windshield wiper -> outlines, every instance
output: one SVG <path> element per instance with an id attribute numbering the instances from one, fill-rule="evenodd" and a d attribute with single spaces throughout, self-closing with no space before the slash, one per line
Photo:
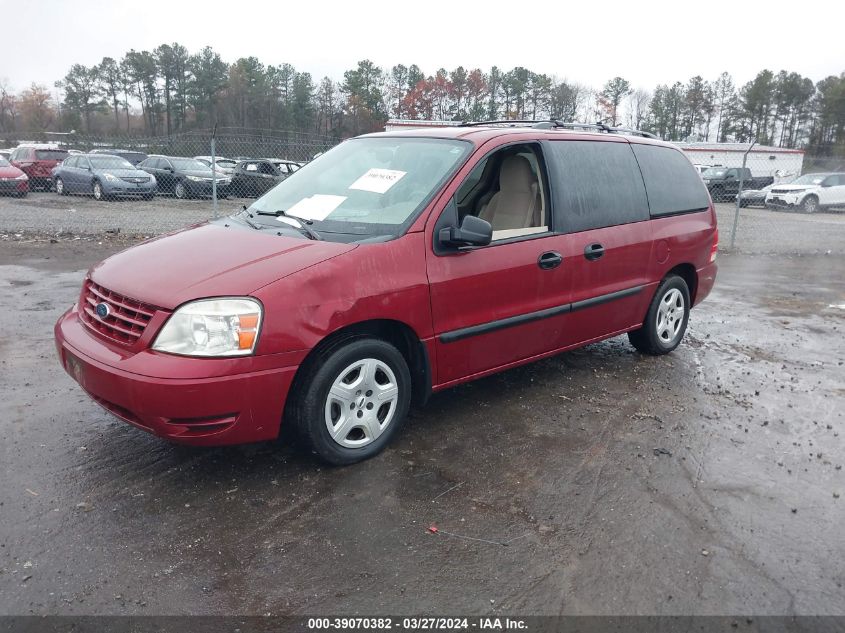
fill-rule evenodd
<path id="1" fill-rule="evenodd" d="M 257 230 L 263 230 L 263 228 L 260 224 L 253 222 L 250 218 L 254 217 L 247 209 L 244 205 L 239 215 L 244 215 L 241 219 L 251 227 Z"/>
<path id="2" fill-rule="evenodd" d="M 317 232 L 310 228 L 309 224 L 313 224 L 313 220 L 311 220 L 292 215 L 283 210 L 279 210 L 274 212 L 262 211 L 256 211 L 255 214 L 259 215 L 289 218 L 299 223 L 298 229 L 312 240 L 322 240 L 321 236 Z"/>

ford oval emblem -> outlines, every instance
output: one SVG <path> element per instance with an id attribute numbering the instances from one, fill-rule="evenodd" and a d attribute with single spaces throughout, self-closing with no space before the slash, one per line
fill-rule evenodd
<path id="1" fill-rule="evenodd" d="M 110 306 L 106 303 L 100 302 L 102 303 L 97 304 L 96 308 L 96 312 L 99 317 L 103 319 L 109 316 L 111 312 Z"/>

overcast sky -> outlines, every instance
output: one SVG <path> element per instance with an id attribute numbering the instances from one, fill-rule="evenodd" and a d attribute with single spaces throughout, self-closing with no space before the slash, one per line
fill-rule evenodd
<path id="1" fill-rule="evenodd" d="M 176 0 L 0 0 L 0 13 L 4 21 L 0 74 L 18 91 L 34 81 L 52 86 L 74 62 L 92 66 L 106 56 L 119 58 L 131 48 L 142 50 L 177 41 L 193 52 L 209 44 L 228 62 L 253 54 L 266 64 L 292 63 L 298 70 L 311 72 L 316 82 L 325 74 L 337 79 L 359 59 L 369 58 L 381 66 L 417 63 L 427 75 L 442 67 L 490 68 L 494 64 L 505 70 L 518 66 L 595 86 L 618 74 L 637 87 L 647 88 L 699 74 L 709 80 L 728 69 L 740 86 L 763 68 L 795 71 L 816 80 L 845 71 L 845 3 L 841 0 L 804 3 L 736 0 L 627 2 L 507 2 L 511 10 L 498 9 L 499 2 L 406 2 L 311 0 L 242 2 L 238 0 L 192 2 Z"/>

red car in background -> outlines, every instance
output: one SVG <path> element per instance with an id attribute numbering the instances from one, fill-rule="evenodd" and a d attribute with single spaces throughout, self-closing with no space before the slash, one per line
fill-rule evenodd
<path id="1" fill-rule="evenodd" d="M 28 193 L 29 189 L 29 184 L 27 175 L 4 158 L 0 156 L 0 194 L 10 194 L 22 197 Z"/>
<path id="2" fill-rule="evenodd" d="M 115 255 L 89 270 L 77 302 L 56 323 L 55 338 L 62 366 L 99 405 L 126 422 L 173 441 L 207 446 L 275 439 L 282 424 L 292 425 L 317 455 L 334 464 L 349 464 L 375 455 L 399 432 L 411 402 L 424 403 L 429 393 L 623 333 L 642 354 L 661 355 L 673 351 L 683 339 L 691 309 L 707 296 L 715 282 L 718 236 L 715 211 L 705 186 L 687 157 L 677 148 L 639 132 L 592 124 L 546 122 L 519 127 L 511 122 L 374 134 L 346 141 L 300 169 L 237 214 L 155 239 Z"/>
<path id="3" fill-rule="evenodd" d="M 48 190 L 52 188 L 52 170 L 69 155 L 68 151 L 59 148 L 54 145 L 45 144 L 41 145 L 22 145 L 16 148 L 12 153 L 8 161 L 25 173 L 30 181 L 30 186 L 33 190 L 37 188 Z"/>

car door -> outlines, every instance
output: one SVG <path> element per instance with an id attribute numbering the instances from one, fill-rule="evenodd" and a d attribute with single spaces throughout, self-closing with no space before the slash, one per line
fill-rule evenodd
<path id="1" fill-rule="evenodd" d="M 835 174 L 831 174 L 824 179 L 818 189 L 819 204 L 823 206 L 832 206 L 845 204 L 845 175 Z"/>
<path id="2" fill-rule="evenodd" d="M 555 189 L 555 204 L 567 238 L 563 251 L 564 263 L 571 275 L 571 306 L 563 341 L 566 346 L 579 345 L 622 331 L 641 321 L 645 287 L 648 283 L 652 244 L 652 230 L 645 188 L 636 158 L 628 142 L 615 137 L 605 140 L 549 140 L 548 163 Z"/>
<path id="3" fill-rule="evenodd" d="M 94 176 L 91 164 L 89 160 L 86 156 L 79 156 L 77 166 L 74 170 L 74 184 L 75 190 L 81 193 L 92 193 Z"/>
<path id="4" fill-rule="evenodd" d="M 64 190 L 69 193 L 71 193 L 77 190 L 74 186 L 77 175 L 77 164 L 79 160 L 79 156 L 72 156 L 66 159 L 59 169 L 57 175 L 62 179 Z"/>
<path id="5" fill-rule="evenodd" d="M 564 329 L 571 282 L 571 271 L 560 254 L 567 238 L 555 232 L 555 223 L 550 204 L 548 180 L 539 144 L 526 145 L 538 158 L 533 167 L 538 182 L 537 195 L 543 213 L 539 225 L 521 229 L 494 231 L 494 239 L 488 246 L 468 249 L 443 248 L 438 239 L 441 230 L 457 224 L 459 217 L 468 213 L 484 216 L 486 187 L 494 189 L 506 157 L 519 155 L 520 147 L 512 145 L 500 148 L 461 170 L 448 202 L 430 230 L 427 263 L 437 360 L 436 383 L 443 385 L 499 368 L 539 355 L 559 347 Z M 467 195 L 478 203 L 465 204 Z"/>

